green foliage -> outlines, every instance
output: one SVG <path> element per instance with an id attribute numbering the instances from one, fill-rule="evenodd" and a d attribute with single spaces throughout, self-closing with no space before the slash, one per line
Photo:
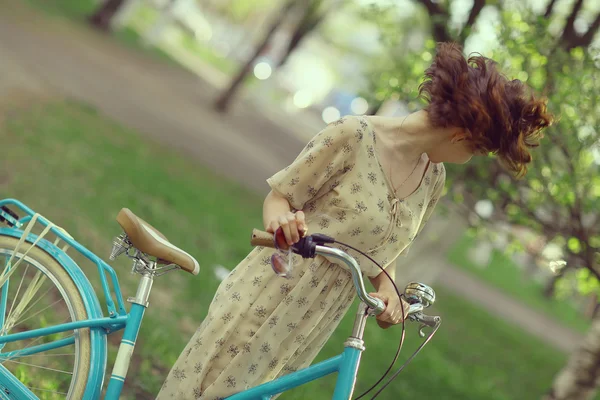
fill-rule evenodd
<path id="1" fill-rule="evenodd" d="M 480 199 L 490 199 L 496 206 L 494 218 L 534 229 L 549 240 L 563 238 L 569 267 L 595 268 L 600 272 L 600 266 L 594 264 L 599 250 L 600 225 L 598 218 L 600 207 L 600 123 L 600 68 L 591 51 L 579 47 L 566 52 L 558 43 L 556 37 L 548 34 L 548 22 L 523 7 L 520 11 L 506 9 L 501 12 L 498 33 L 499 42 L 497 47 L 483 55 L 494 59 L 508 78 L 524 81 L 539 95 L 548 96 L 548 109 L 558 117 L 553 126 L 547 129 L 540 147 L 532 151 L 533 159 L 526 179 L 516 180 L 501 169 L 494 156 L 476 157 L 466 166 L 448 165 L 448 183 L 450 198 L 457 202 L 465 202 L 471 206 Z M 371 82 L 374 95 L 379 102 L 389 98 L 405 101 L 411 111 L 421 107 L 423 103 L 417 99 L 417 88 L 434 52 L 434 40 L 426 40 L 423 46 L 415 51 L 406 46 L 398 53 L 390 51 L 391 56 L 379 63 L 374 63 Z M 384 40 L 393 51 L 405 39 L 388 31 Z"/>
<path id="2" fill-rule="evenodd" d="M 600 208 L 600 197 L 593 194 L 597 192 L 600 157 L 597 152 L 600 134 L 597 128 L 600 124 L 599 104 L 597 95 L 600 91 L 599 69 L 590 53 L 578 47 L 567 53 L 556 45 L 553 38 L 546 34 L 546 24 L 532 20 L 533 16 L 521 15 L 506 11 L 502 14 L 501 28 L 499 33 L 500 45 L 490 56 L 496 60 L 509 77 L 517 77 L 530 85 L 534 91 L 548 96 L 549 108 L 557 117 L 557 122 L 546 131 L 541 146 L 533 151 L 533 161 L 526 179 L 519 181 L 504 179 L 504 184 L 496 185 L 497 180 L 471 179 L 464 175 L 469 191 L 476 198 L 494 198 L 506 200 L 505 217 L 510 222 L 532 227 L 549 238 L 564 237 L 566 241 L 566 251 L 576 257 L 578 266 L 594 268 L 593 261 L 588 255 L 587 248 L 597 252 L 598 246 L 592 238 L 600 232 L 597 223 L 582 229 L 584 216 L 597 216 Z M 490 169 L 485 166 L 490 160 L 476 159 L 473 164 L 478 171 Z"/>
<path id="3" fill-rule="evenodd" d="M 571 298 L 576 294 L 581 294 L 586 296 L 594 294 L 600 296 L 600 282 L 596 277 L 592 275 L 589 269 L 580 269 L 578 270 L 568 271 L 562 279 L 558 281 L 555 288 L 556 290 L 556 298 L 562 300 L 567 300 Z"/>
<path id="4" fill-rule="evenodd" d="M 233 22 L 239 23 L 243 23 L 253 16 L 260 15 L 271 11 L 280 6 L 276 3 L 282 3 L 283 1 L 274 2 L 273 0 L 229 0 L 225 1 L 221 0 L 210 0 L 205 2 L 211 9 L 219 13 Z"/>

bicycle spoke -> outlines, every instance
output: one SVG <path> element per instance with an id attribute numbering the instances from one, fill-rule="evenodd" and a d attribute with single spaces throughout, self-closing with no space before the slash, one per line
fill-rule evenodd
<path id="1" fill-rule="evenodd" d="M 39 391 L 52 393 L 56 394 L 65 395 L 66 397 L 67 393 L 65 392 L 53 391 L 53 390 L 38 388 L 28 388 L 29 390 L 34 391 Z"/>
<path id="2" fill-rule="evenodd" d="M 25 314 L 35 306 L 40 300 L 44 299 L 49 292 L 55 287 L 51 286 L 46 290 L 46 292 L 45 293 L 37 297 L 39 298 L 22 313 Z M 19 322 L 20 323 L 23 321 Z"/>
<path id="3" fill-rule="evenodd" d="M 55 348 L 46 350 L 40 350 L 39 346 L 35 346 L 29 345 L 28 347 L 10 352 L 4 353 L 0 353 L 0 358 L 2 366 L 5 361 L 10 361 L 27 357 L 35 357 L 37 358 L 63 356 L 76 356 L 76 353 L 55 353 L 47 354 L 42 351 L 51 351 L 72 345 L 74 342 L 69 344 L 61 345 Z M 62 339 L 58 341 L 52 342 L 55 343 L 65 341 L 69 342 L 69 339 L 74 337 L 73 335 Z M 30 352 L 32 354 L 26 354 Z"/>
<path id="4" fill-rule="evenodd" d="M 1 285 L 0 288 L 1 288 L 0 295 L 1 296 L 0 311 L 1 322 L 0 331 L 3 330 L 6 317 L 7 306 L 8 300 L 9 282 L 5 282 L 5 284 Z M 0 265 L 6 268 L 8 264 L 8 258 L 1 252 L 3 262 Z"/>
<path id="5" fill-rule="evenodd" d="M 12 328 L 16 327 L 24 322 L 37 315 L 49 308 L 52 307 L 63 300 L 64 299 L 60 299 L 55 302 L 47 306 L 43 309 L 38 311 L 34 314 L 20 321 L 15 322 Z M 68 318 L 67 321 L 69 320 Z"/>
<path id="6" fill-rule="evenodd" d="M 14 300 L 11 305 L 11 307 L 8 313 L 5 317 L 4 324 L 0 333 L 1 334 L 5 334 L 11 328 L 9 323 L 14 306 L 17 301 L 20 290 L 26 275 L 29 268 L 29 264 L 27 264 L 27 265 L 21 279 L 15 295 L 14 296 Z"/>
<path id="7" fill-rule="evenodd" d="M 57 372 L 58 372 L 69 375 L 73 375 L 73 372 L 65 371 L 60 370 L 48 367 L 41 366 L 33 364 L 18 361 L 14 360 L 5 360 L 17 364 L 29 366 L 41 369 L 46 370 Z"/>
<path id="8" fill-rule="evenodd" d="M 0 247 L 0 336 L 57 326 L 77 320 L 77 306 L 81 307 L 81 301 L 77 295 L 77 285 L 70 282 L 61 265 L 45 255 L 37 247 L 25 248 L 25 254 L 18 254 L 15 250 L 22 242 L 8 238 L 3 238 L 0 234 L 0 241 L 5 245 Z M 89 335 L 86 329 L 79 328 L 8 342 L 0 345 L 1 364 L 30 390 L 41 398 L 62 399 L 68 397 L 81 398 L 87 372 L 85 362 L 81 363 L 82 340 L 84 352 L 89 353 Z"/>
<path id="9" fill-rule="evenodd" d="M 28 343 L 28 346 L 24 348 L 30 347 L 34 347 L 32 346 L 41 340 L 41 339 L 45 337 L 46 336 L 40 336 Z M 14 356 L 14 357 L 6 359 L 1 363 L 4 364 L 4 362 L 10 361 L 14 362 L 16 361 L 12 361 L 16 358 L 21 358 L 17 355 Z M 69 321 L 71 319 L 68 317 L 61 323 L 65 323 Z M 68 335 L 67 338 L 69 337 Z"/>
<path id="10" fill-rule="evenodd" d="M 37 353 L 35 354 L 26 355 L 22 356 L 19 356 L 19 358 L 34 357 L 48 357 L 67 356 L 75 356 L 75 354 L 73 353 L 52 354 L 45 354 Z"/>
<path id="11" fill-rule="evenodd" d="M 44 283 L 46 279 L 45 275 L 39 269 L 35 274 L 35 275 L 30 284 L 25 291 L 20 302 L 11 316 L 9 313 L 9 318 L 8 320 L 12 322 L 7 324 L 10 330 L 16 323 L 16 322 L 21 316 L 28 305 L 35 296 L 38 291 Z"/>

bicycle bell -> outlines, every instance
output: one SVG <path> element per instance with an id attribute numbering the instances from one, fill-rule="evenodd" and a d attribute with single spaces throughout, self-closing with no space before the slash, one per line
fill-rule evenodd
<path id="1" fill-rule="evenodd" d="M 417 302 L 422 304 L 425 309 L 435 303 L 435 293 L 433 289 L 429 286 L 425 284 L 417 282 L 410 282 L 406 287 L 404 294 L 408 302 L 412 304 L 417 303 Z"/>

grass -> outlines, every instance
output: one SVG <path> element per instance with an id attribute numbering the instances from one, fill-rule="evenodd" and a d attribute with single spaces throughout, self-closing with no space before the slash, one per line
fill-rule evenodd
<path id="1" fill-rule="evenodd" d="M 73 20 L 82 20 L 84 19 L 93 12 L 99 3 L 92 0 L 60 0 L 56 1 L 38 0 L 26 0 L 31 4 L 54 16 L 64 16 Z"/>
<path id="2" fill-rule="evenodd" d="M 543 296 L 543 285 L 525 276 L 522 270 L 507 256 L 494 249 L 488 267 L 482 268 L 471 261 L 467 255 L 469 251 L 474 245 L 473 241 L 465 234 L 450 251 L 448 255 L 450 261 L 457 266 L 466 270 L 532 308 L 560 321 L 566 325 L 581 332 L 586 332 L 590 326 L 590 322 L 584 318 L 574 305 L 566 301 L 553 298 L 549 299 Z"/>
<path id="3" fill-rule="evenodd" d="M 163 146 L 146 141 L 136 133 L 108 120 L 93 109 L 70 101 L 37 102 L 33 99 L 22 99 L 16 104 L 4 105 L 8 116 L 0 126 L 1 145 L 6 149 L 0 161 L 0 197 L 15 197 L 65 228 L 82 243 L 99 255 L 108 256 L 112 237 L 121 232 L 114 218 L 121 207 L 128 207 L 161 230 L 171 241 L 197 257 L 201 265 L 201 275 L 194 277 L 181 273 L 168 274 L 156 281 L 132 365 L 130 380 L 126 382 L 124 399 L 151 399 L 157 392 L 170 367 L 204 316 L 219 282 L 211 270 L 211 265 L 220 264 L 232 268 L 251 250 L 248 241 L 250 229 L 261 225 L 261 198 Z M 565 362 L 564 355 L 483 311 L 443 291 L 438 291 L 439 302 L 432 311 L 442 315 L 444 322 L 437 336 L 379 398 L 384 399 L 408 398 L 458 400 L 505 400 L 538 398 L 549 386 L 553 376 Z M 366 333 L 367 347 L 359 374 L 357 395 L 377 380 L 387 367 L 397 346 L 400 329 L 380 330 L 371 320 Z M 294 390 L 283 396 L 285 400 L 330 398 L 335 381 L 333 376 Z M 349 312 L 317 360 L 337 354 L 351 330 L 353 315 Z M 122 260 L 114 264 L 124 289 L 124 296 L 132 296 L 137 280 L 129 272 L 130 266 Z M 407 335 L 408 340 L 401 360 L 405 360 L 420 342 L 415 325 L 409 324 Z M 97 286 L 96 269 L 82 262 L 83 270 Z M 110 363 L 114 360 L 117 336 L 111 342 Z"/>

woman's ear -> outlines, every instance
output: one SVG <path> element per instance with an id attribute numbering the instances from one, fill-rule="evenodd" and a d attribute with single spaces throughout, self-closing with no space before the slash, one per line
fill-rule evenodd
<path id="1" fill-rule="evenodd" d="M 451 137 L 451 144 L 455 144 L 468 139 L 468 135 L 463 129 L 457 128 L 453 133 Z"/>

